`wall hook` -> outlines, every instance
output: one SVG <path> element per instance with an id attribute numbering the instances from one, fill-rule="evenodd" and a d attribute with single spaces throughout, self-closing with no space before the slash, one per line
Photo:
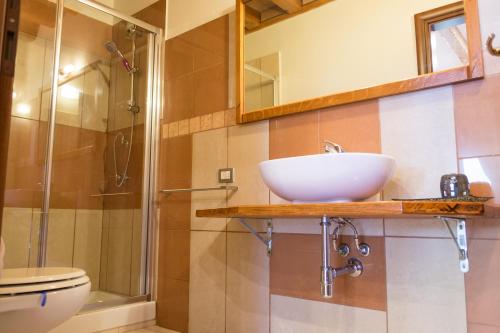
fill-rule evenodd
<path id="1" fill-rule="evenodd" d="M 495 34 L 493 33 L 491 33 L 488 38 L 487 41 L 487 47 L 490 54 L 494 56 L 500 56 L 500 48 L 496 48 L 493 46 L 493 42 L 495 38 Z"/>

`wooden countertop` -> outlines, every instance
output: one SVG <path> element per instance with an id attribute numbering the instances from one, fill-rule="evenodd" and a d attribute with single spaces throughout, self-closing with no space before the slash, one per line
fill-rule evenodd
<path id="1" fill-rule="evenodd" d="M 426 216 L 471 217 L 500 217 L 500 207 L 487 206 L 483 203 L 475 202 L 429 201 L 380 201 L 376 202 L 359 202 L 337 203 L 307 204 L 254 205 L 249 205 L 215 209 L 197 210 L 196 217 L 231 218 L 248 218 L 311 217 L 321 217 L 325 215 L 331 217 L 366 218 L 379 218 L 383 217 L 388 218 L 412 218 Z"/>

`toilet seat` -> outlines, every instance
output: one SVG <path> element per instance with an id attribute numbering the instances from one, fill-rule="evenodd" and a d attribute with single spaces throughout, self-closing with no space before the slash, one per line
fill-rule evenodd
<path id="1" fill-rule="evenodd" d="M 30 293 L 37 293 L 75 287 L 83 285 L 90 281 L 83 270 L 74 268 L 64 268 L 50 267 L 48 268 L 30 268 L 8 269 L 4 269 L 0 281 L 0 296 L 15 295 Z"/>

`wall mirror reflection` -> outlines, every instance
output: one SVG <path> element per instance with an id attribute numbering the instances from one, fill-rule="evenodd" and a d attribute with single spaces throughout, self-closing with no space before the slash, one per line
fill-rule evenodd
<path id="1" fill-rule="evenodd" d="M 477 1 L 423 0 L 380 0 L 372 1 L 350 0 L 240 0 L 240 53 L 239 60 L 241 105 L 239 122 L 245 122 L 341 104 L 416 90 L 482 76 L 482 59 L 476 49 L 469 51 L 477 38 L 474 34 L 471 42 L 467 25 L 477 25 Z M 471 58 L 481 63 L 480 70 L 473 75 L 468 69 Z M 425 75 L 424 80 L 406 81 L 419 78 L 419 75 Z M 399 86 L 383 86 L 398 82 Z M 377 86 L 379 91 L 366 90 Z M 359 90 L 364 96 L 358 96 Z"/>

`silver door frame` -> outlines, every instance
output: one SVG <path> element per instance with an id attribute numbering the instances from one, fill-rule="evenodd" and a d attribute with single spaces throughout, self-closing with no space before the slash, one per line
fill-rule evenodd
<path id="1" fill-rule="evenodd" d="M 148 39 L 148 72 L 145 132 L 142 201 L 142 239 L 140 281 L 140 295 L 147 295 L 150 300 L 154 289 L 153 279 L 156 265 L 155 247 L 156 243 L 156 230 L 157 216 L 156 212 L 157 186 L 157 172 L 156 168 L 159 156 L 158 150 L 160 134 L 160 120 L 162 104 L 163 91 L 162 87 L 163 83 L 162 58 L 164 43 L 164 33 L 162 29 L 91 0 L 72 0 L 131 23 L 149 32 Z M 46 265 L 47 244 L 53 159 L 53 151 L 56 120 L 56 111 L 58 90 L 61 47 L 61 39 L 63 26 L 64 0 L 57 0 L 56 15 L 56 28 L 55 32 L 52 80 L 52 89 L 48 122 L 48 128 L 44 174 L 43 199 L 40 228 L 38 266 L 42 267 Z"/>

